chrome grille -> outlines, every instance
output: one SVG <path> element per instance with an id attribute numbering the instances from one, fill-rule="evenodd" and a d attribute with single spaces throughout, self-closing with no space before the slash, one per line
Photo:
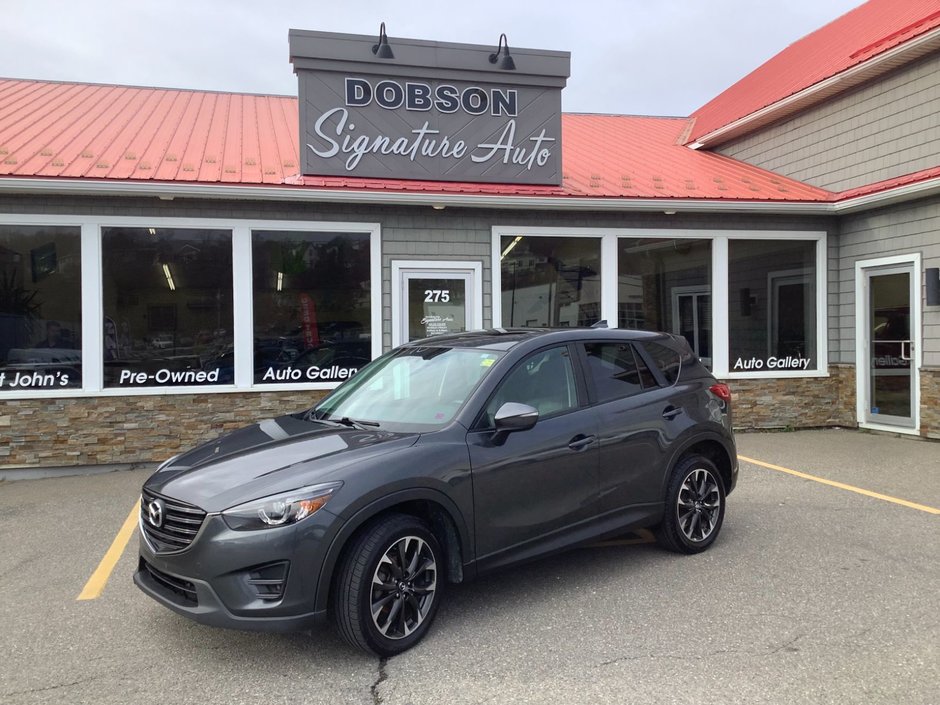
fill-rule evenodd
<path id="1" fill-rule="evenodd" d="M 158 552 L 169 552 L 181 550 L 189 546 L 197 534 L 207 513 L 193 505 L 157 494 L 145 489 L 142 493 L 141 510 L 141 525 L 149 541 Z M 159 528 L 153 526 L 149 519 L 148 506 L 155 500 L 160 500 L 163 504 L 163 522 Z"/>

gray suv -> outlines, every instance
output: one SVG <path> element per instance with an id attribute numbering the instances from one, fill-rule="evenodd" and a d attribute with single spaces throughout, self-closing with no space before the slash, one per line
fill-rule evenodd
<path id="1" fill-rule="evenodd" d="M 411 647 L 427 633 L 438 607 L 444 582 L 462 582 L 487 572 L 632 529 L 651 527 L 664 548 L 688 554 L 704 550 L 716 540 L 737 475 L 728 386 L 717 382 L 692 353 L 684 339 L 667 334 L 605 329 L 539 330 L 487 330 L 408 343 L 375 360 L 310 410 L 260 421 L 166 461 L 144 484 L 141 503 L 139 564 L 134 580 L 143 591 L 173 611 L 207 624 L 232 628 L 282 631 L 304 629 L 330 616 L 348 643 L 387 657 Z"/>

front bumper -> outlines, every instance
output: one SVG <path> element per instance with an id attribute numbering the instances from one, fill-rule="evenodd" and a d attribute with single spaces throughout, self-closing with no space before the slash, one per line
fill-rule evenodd
<path id="1" fill-rule="evenodd" d="M 171 610 L 204 624 L 235 629 L 286 632 L 306 629 L 321 623 L 326 616 L 325 610 L 315 610 L 320 570 L 337 519 L 323 509 L 296 525 L 255 531 L 231 531 L 218 514 L 207 515 L 191 545 L 180 551 L 156 552 L 141 527 L 138 566 L 133 581 L 141 590 Z"/>

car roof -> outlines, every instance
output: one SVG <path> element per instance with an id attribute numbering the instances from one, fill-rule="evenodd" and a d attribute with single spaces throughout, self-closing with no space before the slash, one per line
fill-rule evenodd
<path id="1" fill-rule="evenodd" d="M 401 347 L 451 347 L 482 348 L 506 351 L 524 342 L 535 341 L 542 343 L 563 342 L 579 340 L 649 340 L 668 337 L 666 333 L 627 329 L 595 328 L 493 328 L 489 329 L 442 335 L 409 342 Z"/>

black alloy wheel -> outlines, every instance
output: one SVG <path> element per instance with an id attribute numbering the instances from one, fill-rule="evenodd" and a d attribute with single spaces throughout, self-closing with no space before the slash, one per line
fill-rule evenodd
<path id="1" fill-rule="evenodd" d="M 725 491 L 723 482 L 713 463 L 703 456 L 692 455 L 681 458 L 673 470 L 668 487 L 663 521 L 655 532 L 659 543 L 669 550 L 690 554 L 703 551 L 715 541 L 722 525 L 725 508 Z"/>
<path id="2" fill-rule="evenodd" d="M 334 601 L 334 616 L 341 635 L 353 646 L 384 656 L 390 656 L 406 650 L 418 642 L 427 633 L 438 606 L 438 597 L 443 577 L 439 572 L 443 555 L 436 539 L 424 523 L 417 518 L 405 515 L 389 515 L 367 527 L 353 542 L 340 564 Z"/>

